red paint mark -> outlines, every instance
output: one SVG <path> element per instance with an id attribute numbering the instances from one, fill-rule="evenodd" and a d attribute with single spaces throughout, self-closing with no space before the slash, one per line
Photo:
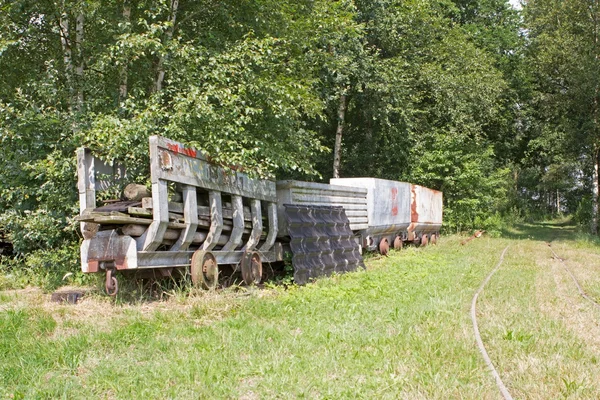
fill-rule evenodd
<path id="1" fill-rule="evenodd" d="M 398 203 L 397 201 L 398 189 L 394 187 L 395 188 L 391 188 L 391 195 L 392 207 L 391 212 L 393 216 L 397 216 L 398 214 Z"/>
<path id="2" fill-rule="evenodd" d="M 167 147 L 170 151 L 181 154 L 191 157 L 196 157 L 197 155 L 197 150 L 190 148 L 185 147 L 178 144 L 171 143 L 167 143 Z"/>

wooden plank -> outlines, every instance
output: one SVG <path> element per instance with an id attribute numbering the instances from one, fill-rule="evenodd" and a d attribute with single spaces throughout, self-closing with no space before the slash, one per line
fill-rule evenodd
<path id="1" fill-rule="evenodd" d="M 169 212 L 183 214 L 183 203 L 175 202 L 168 202 Z M 202 217 L 210 217 L 210 207 L 206 206 L 198 206 L 198 215 Z M 153 203 L 152 198 L 148 197 L 142 199 L 142 208 L 149 209 L 153 209 Z M 224 219 L 233 219 L 233 210 L 229 207 L 223 207 L 222 210 Z M 250 210 L 250 208 L 244 205 L 244 220 L 250 222 L 252 221 Z"/>
<path id="2" fill-rule="evenodd" d="M 143 218 L 139 218 L 127 216 L 114 216 L 110 215 L 108 216 L 98 216 L 94 218 L 91 222 L 102 224 L 112 224 L 114 225 L 131 224 L 150 225 L 154 220 Z M 177 222 L 169 222 L 167 226 L 173 229 L 181 229 L 185 228 L 185 224 Z"/>
<path id="3" fill-rule="evenodd" d="M 146 208 L 136 207 L 129 207 L 127 211 L 129 215 L 131 215 L 143 217 L 153 218 L 153 211 Z M 184 220 L 184 216 L 181 214 L 173 213 L 169 212 L 169 220 L 176 222 L 180 222 Z"/>

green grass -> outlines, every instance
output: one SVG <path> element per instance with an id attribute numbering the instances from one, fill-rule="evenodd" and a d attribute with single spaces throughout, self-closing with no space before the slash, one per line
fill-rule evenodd
<path id="1" fill-rule="evenodd" d="M 552 260 L 544 240 L 553 240 L 556 251 L 576 253 L 582 249 L 600 254 L 593 242 L 587 242 L 569 231 L 571 226 L 525 225 L 504 233 L 504 239 L 481 238 L 460 246 L 461 237 L 447 236 L 438 246 L 422 249 L 408 248 L 385 259 L 368 261 L 368 270 L 324 279 L 304 287 L 198 294 L 187 297 L 177 293 L 168 301 L 123 303 L 106 298 L 90 298 L 74 306 L 52 304 L 39 292 L 0 292 L 0 396 L 19 398 L 334 398 L 435 398 L 498 398 L 498 391 L 476 347 L 468 309 L 475 290 L 497 262 L 503 247 L 511 245 L 505 262 L 478 301 L 478 319 L 485 345 L 510 391 L 518 398 L 600 398 L 598 357 L 597 312 L 578 297 L 557 262 Z M 577 263 L 577 273 L 586 278 L 586 284 L 600 288 L 591 264 L 586 271 Z"/>

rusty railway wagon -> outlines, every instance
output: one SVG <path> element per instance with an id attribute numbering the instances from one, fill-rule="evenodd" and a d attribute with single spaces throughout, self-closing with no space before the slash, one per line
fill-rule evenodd
<path id="1" fill-rule="evenodd" d="M 240 271 L 245 284 L 258 284 L 263 276 L 263 263 L 283 262 L 285 253 L 291 253 L 295 281 L 301 285 L 318 276 L 354 270 L 363 266 L 362 249 L 377 250 L 386 255 L 391 245 L 398 250 L 407 242 L 423 245 L 437 241 L 442 223 L 442 192 L 409 183 L 371 178 L 352 178 L 332 179 L 329 184 L 295 181 L 280 181 L 253 179 L 242 172 L 212 164 L 200 151 L 162 137 L 154 136 L 149 139 L 151 190 L 146 196 L 105 201 L 103 206 L 97 207 L 98 197 L 126 180 L 126 171 L 117 165 L 109 166 L 99 160 L 86 148 L 77 150 L 81 230 L 84 238 L 81 248 L 81 263 L 83 273 L 106 273 L 106 291 L 114 295 L 118 289 L 116 273 L 120 271 L 146 271 L 168 277 L 175 271 L 189 272 L 195 285 L 208 289 L 218 286 L 220 271 L 227 267 L 230 272 Z"/>

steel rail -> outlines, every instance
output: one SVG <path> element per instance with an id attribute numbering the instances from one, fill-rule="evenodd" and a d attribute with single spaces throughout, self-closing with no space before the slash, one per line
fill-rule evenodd
<path id="1" fill-rule="evenodd" d="M 494 378 L 501 393 L 505 400 L 512 400 L 513 398 L 504 384 L 499 374 L 493 364 L 484 346 L 478 326 L 476 312 L 476 305 L 479 294 L 483 291 L 484 287 L 499 268 L 503 262 L 505 254 L 509 246 L 507 246 L 501 254 L 499 261 L 495 267 L 484 280 L 476 292 L 472 300 L 471 307 L 471 317 L 477 344 L 486 364 Z"/>
<path id="2" fill-rule="evenodd" d="M 592 303 L 596 308 L 600 309 L 600 304 L 587 294 L 583 289 L 581 285 L 575 276 L 561 257 L 559 257 L 557 253 L 552 249 L 551 243 L 547 243 L 547 244 L 554 256 L 554 258 L 560 261 L 564 268 L 571 277 L 577 288 L 581 297 L 582 297 Z"/>

